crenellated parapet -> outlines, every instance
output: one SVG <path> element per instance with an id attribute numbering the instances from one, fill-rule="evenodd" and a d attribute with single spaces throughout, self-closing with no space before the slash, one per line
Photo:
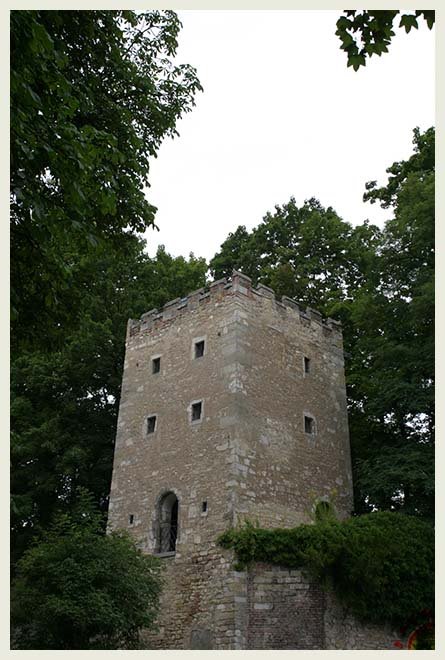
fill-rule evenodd
<path id="1" fill-rule="evenodd" d="M 204 307 L 211 302 L 219 302 L 226 297 L 240 296 L 260 300 L 268 299 L 273 306 L 279 311 L 291 314 L 297 322 L 307 325 L 318 325 L 325 336 L 342 335 L 342 327 L 340 322 L 331 318 L 323 319 L 321 313 L 309 307 L 305 308 L 296 300 L 285 296 L 278 300 L 274 290 L 261 283 L 253 288 L 251 278 L 238 271 L 234 270 L 230 279 L 224 278 L 215 281 L 204 287 L 190 293 L 183 298 L 177 298 L 168 302 L 160 309 L 153 309 L 143 314 L 139 320 L 128 319 L 127 340 L 132 337 L 154 331 L 177 318 L 193 310 Z"/>

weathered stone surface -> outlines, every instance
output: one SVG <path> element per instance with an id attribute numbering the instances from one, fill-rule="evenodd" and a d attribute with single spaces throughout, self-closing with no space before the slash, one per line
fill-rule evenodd
<path id="1" fill-rule="evenodd" d="M 302 650 L 306 649 L 347 650 L 367 649 L 372 650 L 391 649 L 399 634 L 387 627 L 365 625 L 358 622 L 349 614 L 344 611 L 332 593 L 323 591 L 317 583 L 307 578 L 299 571 L 290 570 L 283 567 L 257 563 L 249 570 L 246 626 L 247 630 L 247 648 L 260 650 L 269 649 L 288 649 Z M 258 598 L 258 588 L 261 588 L 261 603 Z"/>
<path id="2" fill-rule="evenodd" d="M 190 649 L 195 650 L 207 650 L 213 648 L 212 643 L 212 634 L 210 630 L 194 629 L 191 634 Z"/>
<path id="3" fill-rule="evenodd" d="M 247 518 L 267 527 L 290 526 L 311 521 L 317 500 L 329 499 L 342 519 L 352 510 L 352 488 L 341 327 L 330 320 L 328 327 L 314 310 L 306 314 L 293 302 L 278 303 L 268 288 L 252 289 L 250 278 L 235 272 L 231 282 L 219 281 L 186 297 L 143 315 L 141 321 L 129 321 L 110 501 L 109 529 L 126 528 L 145 552 L 158 553 L 162 496 L 172 491 L 178 499 L 178 532 L 175 552 L 163 553 L 166 576 L 158 633 L 145 636 L 150 648 L 182 649 L 313 648 L 335 648 L 335 615 L 323 619 L 324 598 L 318 588 L 302 580 L 301 574 L 273 568 L 253 574 L 233 571 L 231 554 L 216 546 L 218 534 Z M 305 432 L 305 415 L 313 419 L 313 435 Z M 202 416 L 192 421 L 194 404 L 201 402 Z M 147 434 L 147 419 L 156 415 L 155 431 Z M 195 343 L 204 341 L 203 357 L 196 357 Z M 160 358 L 160 371 L 153 374 L 153 359 Z M 309 373 L 305 372 L 305 357 L 310 359 Z"/>

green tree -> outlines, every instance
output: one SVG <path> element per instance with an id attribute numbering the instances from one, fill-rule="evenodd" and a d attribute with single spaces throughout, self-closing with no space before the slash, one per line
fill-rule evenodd
<path id="1" fill-rule="evenodd" d="M 252 278 L 255 284 L 260 280 L 274 289 L 278 295 L 286 295 L 297 298 L 308 305 L 315 306 L 329 316 L 339 301 L 350 300 L 354 290 L 364 285 L 373 271 L 372 261 L 379 235 L 378 228 L 368 224 L 355 228 L 341 219 L 331 207 L 324 208 L 317 199 L 308 199 L 300 209 L 293 198 L 282 206 L 276 205 L 274 213 L 267 213 L 262 222 L 249 234 L 243 225 L 228 237 L 210 263 L 212 274 L 216 277 L 229 276 L 234 268 L 239 269 Z"/>
<path id="2" fill-rule="evenodd" d="M 111 649 L 138 646 L 139 630 L 153 625 L 159 606 L 161 575 L 159 561 L 137 549 L 130 537 L 122 533 L 103 534 L 103 516 L 98 513 L 90 497 L 83 491 L 78 499 L 78 505 L 68 514 L 58 515 L 49 529 L 37 539 L 20 560 L 17 575 L 12 586 L 12 648 L 29 649 Z"/>
<path id="3" fill-rule="evenodd" d="M 426 21 L 428 28 L 432 29 L 435 22 L 435 12 L 431 10 L 418 10 L 408 13 L 403 13 L 398 10 L 346 10 L 338 20 L 336 34 L 342 42 L 341 49 L 347 53 L 347 67 L 352 66 L 356 72 L 360 66 L 365 66 L 367 58 L 375 54 L 379 56 L 383 53 L 388 52 L 388 48 L 395 33 L 393 29 L 395 20 L 400 16 L 398 28 L 405 28 L 407 34 L 413 28 L 418 29 L 418 19 L 422 18 Z"/>
<path id="4" fill-rule="evenodd" d="M 406 161 L 396 162 L 387 170 L 389 177 L 386 187 L 377 188 L 376 182 L 368 183 L 364 199 L 379 203 L 394 214 L 386 223 L 379 252 L 379 286 L 372 296 L 368 294 L 355 301 L 354 324 L 359 329 L 348 376 L 350 386 L 355 392 L 350 418 L 351 430 L 355 441 L 357 498 L 384 509 L 392 506 L 431 517 L 434 510 L 434 195 L 434 128 L 422 134 L 417 128 L 414 132 L 414 154 Z"/>
<path id="5" fill-rule="evenodd" d="M 11 11 L 11 183 L 12 317 L 20 316 L 20 323 L 32 324 L 38 329 L 43 315 L 50 315 L 71 286 L 71 265 L 60 248 L 68 234 L 83 250 L 100 240 L 119 242 L 124 232 L 141 232 L 154 223 L 155 208 L 145 199 L 144 188 L 148 183 L 149 159 L 154 157 L 163 138 L 175 134 L 176 119 L 193 107 L 195 94 L 201 87 L 192 66 L 172 64 L 180 23 L 173 11 L 23 11 Z"/>

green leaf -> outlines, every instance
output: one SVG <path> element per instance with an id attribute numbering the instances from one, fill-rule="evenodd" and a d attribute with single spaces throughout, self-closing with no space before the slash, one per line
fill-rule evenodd
<path id="1" fill-rule="evenodd" d="M 435 11 L 422 11 L 423 16 L 427 23 L 428 28 L 431 30 L 434 25 L 435 21 Z"/>
<path id="2" fill-rule="evenodd" d="M 415 16 L 411 14 L 403 14 L 400 21 L 399 26 L 400 27 L 405 27 L 406 33 L 409 33 L 412 27 L 416 28 L 417 30 L 418 26 L 417 20 Z"/>
<path id="3" fill-rule="evenodd" d="M 352 27 L 352 21 L 345 17 L 346 16 L 341 16 L 338 20 L 336 24 L 338 30 L 341 31 L 346 30 L 350 27 Z"/>
<path id="4" fill-rule="evenodd" d="M 92 246 L 95 247 L 98 245 L 98 241 L 96 237 L 92 234 L 90 233 L 88 234 L 87 235 L 87 239 Z"/>
<path id="5" fill-rule="evenodd" d="M 348 66 L 352 66 L 355 72 L 358 70 L 360 66 L 365 66 L 366 64 L 365 58 L 363 54 L 357 54 L 355 55 L 350 55 L 348 58 Z"/>

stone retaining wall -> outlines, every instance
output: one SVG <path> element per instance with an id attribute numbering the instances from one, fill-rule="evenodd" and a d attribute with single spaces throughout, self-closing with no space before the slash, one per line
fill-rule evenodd
<path id="1" fill-rule="evenodd" d="M 344 610 L 333 593 L 324 591 L 317 583 L 304 576 L 301 571 L 287 569 L 283 567 L 258 563 L 249 569 L 247 580 L 246 617 L 247 649 L 344 650 L 394 650 L 393 642 L 401 636 L 388 626 L 380 626 L 361 623 Z"/>

